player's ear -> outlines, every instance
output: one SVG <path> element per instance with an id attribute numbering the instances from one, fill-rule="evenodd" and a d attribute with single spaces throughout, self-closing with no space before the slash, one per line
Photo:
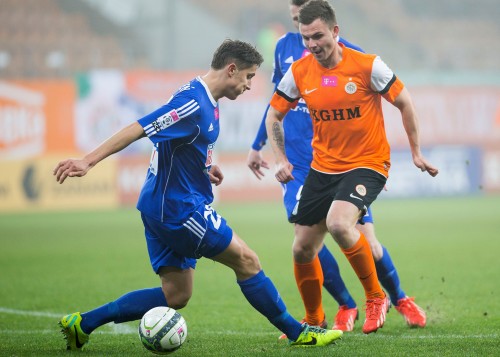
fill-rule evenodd
<path id="1" fill-rule="evenodd" d="M 339 27 L 338 25 L 334 25 L 332 29 L 333 36 L 336 37 L 339 35 Z"/>
<path id="2" fill-rule="evenodd" d="M 230 63 L 227 68 L 227 71 L 228 75 L 230 78 L 234 76 L 238 71 L 238 69 L 235 63 Z"/>

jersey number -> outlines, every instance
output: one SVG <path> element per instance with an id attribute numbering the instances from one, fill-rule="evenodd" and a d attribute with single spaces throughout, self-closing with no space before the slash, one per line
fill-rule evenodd
<path id="1" fill-rule="evenodd" d="M 205 209 L 204 216 L 205 220 L 208 220 L 209 215 L 210 217 L 210 218 L 214 227 L 214 228 L 218 230 L 221 224 L 221 216 L 215 212 L 213 208 L 211 206 L 207 205 L 205 205 Z"/>

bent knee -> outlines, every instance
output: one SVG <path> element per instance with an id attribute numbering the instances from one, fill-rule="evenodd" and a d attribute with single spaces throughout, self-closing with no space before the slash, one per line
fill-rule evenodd
<path id="1" fill-rule="evenodd" d="M 252 274 L 257 273 L 262 269 L 261 266 L 260 261 L 256 253 L 252 250 L 248 249 L 243 255 L 243 258 L 244 264 L 247 268 Z"/>
<path id="2" fill-rule="evenodd" d="M 186 292 L 178 292 L 174 294 L 166 294 L 165 293 L 168 306 L 174 309 L 181 309 L 187 306 L 188 303 L 191 297 L 191 294 Z"/>
<path id="3" fill-rule="evenodd" d="M 243 277 L 249 277 L 253 276 L 262 270 L 260 262 L 258 257 L 256 253 L 250 249 L 246 249 L 241 253 L 239 262 L 236 266 L 234 270 L 239 279 Z"/>
<path id="4" fill-rule="evenodd" d="M 295 262 L 300 263 L 307 263 L 313 260 L 317 254 L 318 250 L 314 245 L 310 244 L 302 244 L 298 241 L 294 241 L 294 243 L 292 247 L 292 251 L 294 259 Z"/>
<path id="5" fill-rule="evenodd" d="M 345 223 L 347 222 L 335 221 L 327 221 L 327 228 L 331 235 L 336 239 L 341 239 L 349 234 L 350 230 L 353 228 L 352 225 Z"/>
<path id="6" fill-rule="evenodd" d="M 178 310 L 183 308 L 186 307 L 189 301 L 189 298 L 185 299 L 179 300 L 178 301 L 174 300 L 175 301 L 171 304 L 169 304 L 169 307 L 174 308 L 172 309 Z"/>

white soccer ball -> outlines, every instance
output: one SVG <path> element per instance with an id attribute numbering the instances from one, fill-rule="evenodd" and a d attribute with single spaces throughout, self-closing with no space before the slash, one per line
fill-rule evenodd
<path id="1" fill-rule="evenodd" d="M 147 312 L 141 319 L 139 327 L 139 336 L 141 341 L 145 348 L 154 353 L 159 354 L 168 354 L 178 349 L 185 342 L 187 335 L 187 324 L 181 314 L 174 309 L 167 307 L 155 307 Z"/>

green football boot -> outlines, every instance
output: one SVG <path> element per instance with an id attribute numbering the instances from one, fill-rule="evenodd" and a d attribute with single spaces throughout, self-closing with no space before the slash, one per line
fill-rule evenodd
<path id="1" fill-rule="evenodd" d="M 326 346 L 333 343 L 342 337 L 343 333 L 341 330 L 327 330 L 319 327 L 311 326 L 307 324 L 303 324 L 303 329 L 301 333 L 296 341 L 290 341 L 290 346 L 305 347 L 317 347 Z"/>
<path id="2" fill-rule="evenodd" d="M 82 319 L 80 312 L 76 312 L 65 316 L 60 319 L 59 325 L 62 329 L 61 330 L 66 340 L 67 350 L 81 350 L 84 345 L 89 342 L 89 335 L 83 332 L 80 326 Z"/>

